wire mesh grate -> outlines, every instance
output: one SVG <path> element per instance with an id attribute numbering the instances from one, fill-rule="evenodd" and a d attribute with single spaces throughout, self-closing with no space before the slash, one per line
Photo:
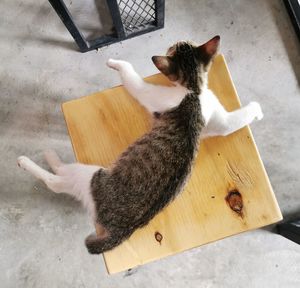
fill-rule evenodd
<path id="1" fill-rule="evenodd" d="M 127 35 L 131 33 L 136 32 L 147 27 L 155 22 L 156 18 L 155 4 L 155 0 L 118 0 L 118 3 L 120 11 L 122 22 L 124 26 L 125 32 Z"/>

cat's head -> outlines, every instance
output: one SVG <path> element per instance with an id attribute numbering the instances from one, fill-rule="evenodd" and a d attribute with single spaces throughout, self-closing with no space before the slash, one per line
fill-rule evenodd
<path id="1" fill-rule="evenodd" d="M 196 45 L 191 42 L 181 41 L 175 44 L 168 49 L 166 56 L 153 56 L 152 60 L 156 67 L 172 81 L 175 81 L 191 90 L 199 93 L 202 85 L 206 80 L 208 70 L 212 61 L 218 50 L 220 40 L 220 36 L 216 36 L 201 46 Z"/>

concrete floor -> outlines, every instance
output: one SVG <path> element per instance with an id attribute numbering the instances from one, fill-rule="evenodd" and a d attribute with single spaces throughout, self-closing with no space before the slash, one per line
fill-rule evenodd
<path id="1" fill-rule="evenodd" d="M 299 44 L 281 0 L 235 0 L 218 1 L 166 0 L 166 24 L 164 29 L 95 51 L 83 54 L 78 52 L 70 36 L 47 1 L 37 0 L 1 0 L 0 5 L 1 14 L 0 21 L 0 124 L 0 220 L 0 287 L 7 287 L 229 287 L 300 287 L 300 246 L 265 229 L 242 234 L 140 267 L 131 275 L 123 273 L 107 276 L 101 256 L 89 256 L 83 244 L 84 238 L 92 229 L 83 210 L 77 202 L 65 195 L 55 195 L 15 165 L 17 156 L 25 154 L 45 166 L 41 152 L 47 148 L 55 148 L 65 161 L 73 161 L 74 157 L 60 107 L 62 102 L 119 84 L 117 74 L 107 69 L 104 64 L 109 57 L 128 59 L 143 76 L 157 72 L 150 60 L 151 55 L 163 53 L 170 44 L 182 39 L 190 39 L 200 43 L 217 34 L 221 34 L 222 42 L 221 52 L 225 54 L 242 103 L 254 100 L 261 102 L 265 117 L 263 121 L 251 127 L 284 216 L 290 218 L 300 213 L 300 129 L 300 99 L 299 91 L 300 69 Z"/>

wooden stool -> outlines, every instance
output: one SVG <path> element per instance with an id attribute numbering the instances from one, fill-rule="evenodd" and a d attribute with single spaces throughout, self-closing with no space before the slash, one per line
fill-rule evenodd
<path id="1" fill-rule="evenodd" d="M 160 213 L 145 227 L 136 231 L 129 239 L 111 251 L 104 253 L 104 258 L 108 272 L 113 273 L 121 271 L 232 235 L 274 223 L 282 219 L 281 213 L 249 127 L 245 127 L 229 136 L 207 139 L 201 142 L 201 147 L 190 179 L 183 193 L 178 196 L 173 202 Z M 121 85 L 86 97 L 63 103 L 62 107 L 76 158 L 81 163 L 109 166 L 126 147 L 150 129 L 150 116 L 125 90 Z M 227 110 L 231 111 L 240 107 L 240 103 L 223 56 L 219 55 L 215 60 L 209 74 L 209 87 L 213 90 Z M 161 73 L 145 78 L 147 82 L 169 85 L 169 81 Z"/>

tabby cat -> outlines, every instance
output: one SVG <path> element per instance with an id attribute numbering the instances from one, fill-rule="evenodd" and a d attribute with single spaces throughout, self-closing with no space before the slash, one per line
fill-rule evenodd
<path id="1" fill-rule="evenodd" d="M 200 138 L 220 135 L 225 136 L 249 124 L 255 119 L 261 120 L 263 116 L 259 103 L 253 102 L 242 108 L 232 112 L 227 112 L 220 103 L 214 94 L 207 87 L 207 77 L 210 66 L 218 50 L 220 37 L 216 36 L 204 44 L 199 46 L 190 42 L 180 41 L 168 49 L 166 56 L 153 56 L 152 60 L 158 69 L 173 82 L 173 87 L 160 86 L 147 83 L 137 74 L 130 63 L 124 61 L 109 59 L 107 65 L 119 72 L 124 86 L 134 98 L 150 112 L 153 118 L 153 126 L 151 130 L 133 143 L 122 153 L 112 166 L 107 168 L 76 163 L 72 164 L 64 164 L 53 151 L 46 152 L 45 157 L 55 174 L 46 171 L 24 156 L 18 157 L 18 164 L 46 183 L 49 188 L 57 193 L 67 193 L 72 195 L 83 203 L 98 228 L 98 233 L 88 236 L 85 243 L 90 253 L 97 254 L 112 249 L 126 239 L 137 229 L 145 225 L 175 197 L 181 192 L 191 172 L 192 165 L 198 150 Z"/>

